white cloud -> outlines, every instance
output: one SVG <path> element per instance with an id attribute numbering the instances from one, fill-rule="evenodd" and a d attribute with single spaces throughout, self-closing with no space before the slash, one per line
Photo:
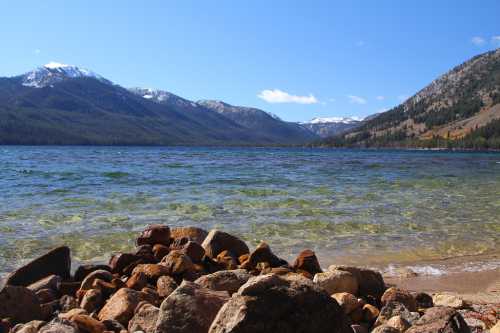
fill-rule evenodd
<path id="1" fill-rule="evenodd" d="M 496 35 L 498 36 L 492 36 L 491 39 L 491 43 L 495 45 L 500 45 L 500 35 Z"/>
<path id="2" fill-rule="evenodd" d="M 358 96 L 353 95 L 349 95 L 346 97 L 348 97 L 351 103 L 358 104 L 365 104 L 367 103 L 366 99 L 363 98 Z"/>
<path id="3" fill-rule="evenodd" d="M 315 104 L 319 103 L 319 102 L 314 95 L 310 94 L 308 96 L 304 96 L 292 95 L 288 93 L 278 89 L 272 90 L 264 90 L 256 96 L 264 100 L 269 103 L 286 103 L 309 104 Z"/>
<path id="4" fill-rule="evenodd" d="M 479 36 L 476 36 L 471 39 L 471 41 L 472 43 L 478 46 L 483 45 L 485 43 L 485 39 Z"/>
<path id="5" fill-rule="evenodd" d="M 384 96 L 378 95 L 380 96 L 376 96 L 376 99 L 380 101 L 384 100 L 385 98 L 385 96 Z"/>

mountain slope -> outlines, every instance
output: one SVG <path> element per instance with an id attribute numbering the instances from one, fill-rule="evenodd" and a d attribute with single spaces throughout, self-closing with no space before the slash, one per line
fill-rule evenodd
<path id="1" fill-rule="evenodd" d="M 318 138 L 313 132 L 296 123 L 286 122 L 273 115 L 259 109 L 247 107 L 235 106 L 220 101 L 208 100 L 203 100 L 196 103 L 208 109 L 216 112 L 230 119 L 236 123 L 250 130 L 254 133 L 265 138 L 269 142 L 288 142 L 292 144 L 301 144 L 306 143 Z"/>
<path id="2" fill-rule="evenodd" d="M 371 119 L 366 121 L 359 127 L 341 136 L 328 139 L 320 144 L 324 145 L 345 146 L 440 146 L 444 145 L 449 146 L 466 147 L 470 145 L 469 139 L 474 131 L 500 119 L 500 52 L 500 48 L 475 57 L 456 67 L 436 80 L 400 105 Z"/>
<path id="3" fill-rule="evenodd" d="M 361 125 L 361 119 L 357 119 L 346 117 L 331 117 L 327 118 L 314 118 L 308 122 L 299 123 L 304 127 L 305 127 L 319 136 L 323 138 L 332 137 L 330 136 L 339 135 L 357 127 Z"/>

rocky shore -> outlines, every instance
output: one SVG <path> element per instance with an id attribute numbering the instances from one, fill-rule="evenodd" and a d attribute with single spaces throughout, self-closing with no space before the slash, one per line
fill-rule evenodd
<path id="1" fill-rule="evenodd" d="M 380 273 L 366 268 L 334 265 L 323 271 L 314 252 L 310 250 L 301 251 L 293 263 L 289 263 L 273 253 L 269 245 L 262 242 L 252 252 L 244 241 L 223 231 L 213 230 L 209 232 L 195 227 L 172 228 L 162 225 L 150 225 L 136 239 L 137 247 L 135 253 L 118 253 L 112 256 L 107 265 L 81 265 L 72 273 L 70 249 L 64 246 L 56 248 L 9 274 L 0 293 L 0 333 L 113 333 L 142 332 L 146 333 L 299 332 L 329 332 L 333 333 L 394 332 L 422 333 L 427 332 L 500 332 L 500 304 L 470 304 L 455 295 L 442 293 L 430 294 L 413 292 L 392 286 L 385 281 Z"/>

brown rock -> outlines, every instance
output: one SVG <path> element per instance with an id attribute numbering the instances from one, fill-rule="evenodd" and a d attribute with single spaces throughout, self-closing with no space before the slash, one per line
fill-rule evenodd
<path id="1" fill-rule="evenodd" d="M 128 331 L 133 332 L 142 331 L 146 333 L 154 333 L 155 331 L 156 323 L 159 315 L 160 309 L 150 304 L 144 304 L 138 306 L 133 317 L 130 321 L 128 325 Z"/>
<path id="2" fill-rule="evenodd" d="M 346 266 L 330 266 L 328 270 L 340 270 L 349 272 L 355 277 L 358 282 L 359 288 L 357 296 L 371 296 L 378 299 L 382 296 L 386 289 L 384 281 L 382 275 L 378 272 L 372 270 L 361 268 Z"/>
<path id="3" fill-rule="evenodd" d="M 500 320 L 490 329 L 490 333 L 500 333 Z"/>
<path id="4" fill-rule="evenodd" d="M 161 244 L 157 244 L 155 245 L 154 245 L 152 250 L 153 254 L 156 259 L 156 260 L 160 261 L 168 254 L 170 250 L 169 247 Z"/>
<path id="5" fill-rule="evenodd" d="M 216 261 L 226 270 L 233 270 L 238 268 L 238 260 L 236 256 L 231 252 L 227 250 L 223 251 L 217 255 Z"/>
<path id="6" fill-rule="evenodd" d="M 191 261 L 195 263 L 200 263 L 202 259 L 205 254 L 205 250 L 203 248 L 200 244 L 193 241 L 189 241 L 182 247 L 181 251 L 190 257 Z"/>
<path id="7" fill-rule="evenodd" d="M 102 333 L 106 330 L 106 326 L 104 324 L 97 320 L 87 315 L 79 314 L 72 316 L 71 321 L 75 323 L 81 333 Z"/>
<path id="8" fill-rule="evenodd" d="M 159 306 L 160 304 L 160 298 L 158 293 L 155 289 L 148 287 L 146 287 L 141 290 L 141 291 L 144 295 L 146 301 L 155 306 Z"/>
<path id="9" fill-rule="evenodd" d="M 363 321 L 368 322 L 366 323 L 371 323 L 375 321 L 379 315 L 380 311 L 374 306 L 370 304 L 365 304 L 362 309 L 363 309 Z"/>
<path id="10" fill-rule="evenodd" d="M 360 323 L 363 321 L 364 311 L 362 308 L 363 307 L 359 307 L 355 309 L 348 315 L 353 323 Z"/>
<path id="11" fill-rule="evenodd" d="M 88 315 L 88 312 L 83 309 L 79 308 L 75 308 L 65 313 L 62 313 L 58 315 L 58 318 L 68 320 L 70 320 L 70 322 L 72 318 L 77 315 Z"/>
<path id="12" fill-rule="evenodd" d="M 283 276 L 269 274 L 251 278 L 228 302 L 223 305 L 210 327 L 209 332 L 214 333 L 224 332 L 228 333 L 253 332 L 257 333 L 264 332 L 333 332 L 342 333 L 353 332 L 347 324 L 347 319 L 336 301 L 306 278 L 295 275 L 289 281 Z"/>
<path id="13" fill-rule="evenodd" d="M 199 244 L 202 244 L 204 240 L 207 236 L 208 232 L 200 228 L 196 227 L 179 227 L 177 228 L 172 228 L 171 231 L 171 236 L 173 239 L 186 238 Z"/>
<path id="14" fill-rule="evenodd" d="M 132 275 L 140 273 L 142 273 L 147 277 L 148 281 L 154 284 L 155 284 L 158 278 L 164 275 L 166 275 L 170 274 L 170 272 L 169 268 L 163 265 L 159 264 L 141 264 L 137 266 L 136 266 L 132 272 Z"/>
<path id="15" fill-rule="evenodd" d="M 62 319 L 57 318 L 48 323 L 40 328 L 38 332 L 41 333 L 79 333 L 78 329 L 74 323 L 70 321 Z"/>
<path id="16" fill-rule="evenodd" d="M 41 309 L 40 303 L 34 292 L 22 286 L 16 286 L 6 285 L 0 292 L 0 318 L 10 318 L 13 323 L 25 323 L 34 320 L 43 319 Z"/>
<path id="17" fill-rule="evenodd" d="M 64 282 L 64 281 L 59 284 L 59 292 L 62 296 L 63 295 L 75 296 L 78 289 L 80 288 L 81 282 L 77 281 L 78 282 Z"/>
<path id="18" fill-rule="evenodd" d="M 313 281 L 319 286 L 327 291 L 329 295 L 341 292 L 346 292 L 357 296 L 358 290 L 358 282 L 356 278 L 350 272 L 339 270 L 333 270 L 315 274 Z"/>
<path id="19" fill-rule="evenodd" d="M 85 293 L 80 304 L 80 307 L 90 313 L 94 312 L 99 311 L 104 304 L 104 297 L 102 291 L 99 289 L 90 289 L 85 292 Z"/>
<path id="20" fill-rule="evenodd" d="M 221 271 L 202 276 L 194 282 L 204 287 L 212 290 L 221 291 L 226 291 L 230 294 L 237 292 L 240 287 L 248 281 L 251 276 L 246 270 L 242 269 L 233 270 Z"/>
<path id="21" fill-rule="evenodd" d="M 436 332 L 445 333 L 470 333 L 470 329 L 465 322 L 462 316 L 454 309 L 450 307 L 434 307 L 426 310 L 425 314 L 410 327 L 406 332 L 409 333 L 432 333 Z"/>
<path id="22" fill-rule="evenodd" d="M 12 328 L 11 333 L 37 333 L 40 328 L 44 325 L 46 324 L 46 321 L 35 320 L 29 322 L 25 324 L 19 324 Z M 9 331 L 8 330 L 4 333 L 8 333 Z"/>
<path id="23" fill-rule="evenodd" d="M 51 275 L 57 275 L 64 279 L 70 279 L 70 274 L 71 264 L 70 249 L 65 246 L 61 246 L 52 250 L 45 254 L 35 259 L 8 275 L 5 284 L 8 285 L 27 286 L 44 278 Z"/>
<path id="24" fill-rule="evenodd" d="M 248 247 L 245 242 L 234 236 L 224 232 L 216 230 L 211 230 L 207 236 L 203 241 L 202 246 L 205 250 L 206 255 L 211 258 L 216 258 L 218 254 L 225 250 L 227 250 L 234 254 L 237 258 L 244 254 L 249 253 Z"/>
<path id="25" fill-rule="evenodd" d="M 370 332 L 373 333 L 401 333 L 399 330 L 393 327 L 386 325 L 382 325 L 375 328 Z"/>
<path id="26" fill-rule="evenodd" d="M 141 259 L 140 258 L 134 254 L 128 253 L 119 253 L 112 256 L 109 262 L 109 265 L 111 269 L 111 272 L 114 273 L 122 274 L 126 267 L 127 267 L 135 262 L 136 262 Z"/>
<path id="27" fill-rule="evenodd" d="M 337 302 L 339 304 L 346 315 L 350 314 L 352 312 L 358 308 L 360 308 L 364 305 L 360 302 L 359 302 L 357 297 L 349 293 L 343 292 L 341 293 L 336 293 L 332 295 L 331 295 Z"/>
<path id="28" fill-rule="evenodd" d="M 269 264 L 269 267 L 278 267 L 286 264 L 286 262 L 277 257 L 271 250 L 268 244 L 262 241 L 256 248 L 249 256 L 244 265 L 243 263 L 241 268 L 249 270 L 255 269 L 256 265 L 261 262 L 265 262 Z"/>
<path id="29" fill-rule="evenodd" d="M 148 225 L 144 230 L 137 239 L 136 243 L 140 246 L 141 245 L 148 244 L 152 246 L 156 244 L 162 244 L 169 247 L 170 241 L 170 228 L 165 225 Z"/>
<path id="30" fill-rule="evenodd" d="M 410 326 L 410 324 L 404 319 L 400 316 L 395 316 L 391 318 L 386 322 L 386 325 L 397 329 L 399 332 L 403 332 L 407 330 Z"/>
<path id="31" fill-rule="evenodd" d="M 364 326 L 359 324 L 353 324 L 355 325 L 351 325 L 351 330 L 352 328 L 353 333 L 369 333 L 369 329 Z"/>
<path id="32" fill-rule="evenodd" d="M 166 256 L 162 260 L 161 264 L 166 270 L 167 274 L 171 275 L 180 275 L 188 271 L 193 270 L 193 263 L 189 256 L 182 252 L 178 250 L 173 250 Z"/>
<path id="33" fill-rule="evenodd" d="M 98 270 L 105 270 L 111 272 L 111 268 L 107 265 L 86 264 L 88 265 L 80 265 L 76 270 L 74 276 L 74 280 L 77 281 L 82 281 L 91 273 Z"/>
<path id="34" fill-rule="evenodd" d="M 128 279 L 126 283 L 126 287 L 132 289 L 136 290 L 140 290 L 145 287 L 148 283 L 148 279 L 145 273 L 141 272 L 136 272 Z"/>
<path id="35" fill-rule="evenodd" d="M 109 320 L 116 320 L 122 324 L 122 325 L 126 326 L 133 315 L 136 307 L 140 302 L 146 300 L 148 296 L 141 292 L 126 288 L 123 288 L 119 290 L 111 297 L 100 311 L 98 317 L 100 321 Z"/>
<path id="36" fill-rule="evenodd" d="M 109 271 L 103 270 L 96 270 L 86 276 L 84 280 L 83 280 L 81 284 L 80 289 L 85 291 L 94 288 L 94 281 L 97 279 L 108 282 L 112 282 L 113 276 Z"/>
<path id="37" fill-rule="evenodd" d="M 163 298 L 167 297 L 177 288 L 177 284 L 173 278 L 169 276 L 163 276 L 158 279 L 157 284 L 157 290 L 160 297 Z"/>
<path id="38" fill-rule="evenodd" d="M 391 287 L 385 291 L 381 298 L 382 305 L 385 305 L 390 302 L 398 302 L 406 306 L 407 309 L 411 312 L 417 311 L 417 304 L 415 299 L 412 294 L 408 291 L 393 287 Z"/>
<path id="39" fill-rule="evenodd" d="M 35 294 L 41 304 L 51 302 L 57 299 L 58 297 L 57 292 L 51 289 L 42 289 L 38 291 Z"/>
<path id="40" fill-rule="evenodd" d="M 431 296 L 425 293 L 421 292 L 415 295 L 415 299 L 417 304 L 417 308 L 420 309 L 424 309 L 429 308 L 434 306 L 433 304 L 433 300 Z"/>
<path id="41" fill-rule="evenodd" d="M 158 318 L 155 333 L 190 333 L 207 332 L 210 325 L 221 307 L 229 298 L 227 292 L 214 291 L 200 286 L 193 282 L 185 281 L 169 296 L 165 299 L 160 308 L 160 313 Z"/>
<path id="42" fill-rule="evenodd" d="M 419 314 L 416 312 L 411 312 L 407 309 L 405 305 L 398 302 L 392 301 L 383 306 L 377 319 L 374 325 L 377 326 L 384 324 L 391 318 L 395 316 L 399 316 L 407 321 L 411 325 L 419 319 Z"/>
<path id="43" fill-rule="evenodd" d="M 314 251 L 307 249 L 300 252 L 294 263 L 294 269 L 297 269 L 309 272 L 313 276 L 318 273 L 322 273 L 322 270 L 319 263 Z"/>
<path id="44" fill-rule="evenodd" d="M 50 275 L 34 283 L 30 284 L 27 288 L 31 290 L 36 293 L 40 290 L 45 289 L 50 289 L 54 291 L 58 291 L 59 290 L 59 286 L 62 281 L 61 277 L 60 277 L 56 275 Z"/>
<path id="45" fill-rule="evenodd" d="M 74 296 L 64 295 L 59 299 L 59 306 L 61 310 L 61 312 L 67 312 L 75 308 L 78 308 L 78 303 Z"/>
<path id="46" fill-rule="evenodd" d="M 248 253 L 244 254 L 238 257 L 238 261 L 240 264 L 244 264 L 246 261 L 250 259 L 250 255 L 251 254 Z"/>
<path id="47" fill-rule="evenodd" d="M 108 332 L 119 333 L 122 331 L 126 332 L 128 333 L 125 327 L 117 321 L 115 320 L 104 320 L 101 322 L 105 325 Z"/>
<path id="48" fill-rule="evenodd" d="M 41 304 L 40 307 L 42 316 L 41 319 L 47 321 L 54 317 L 54 313 L 59 310 L 59 302 L 60 301 L 57 300 L 53 301 Z"/>

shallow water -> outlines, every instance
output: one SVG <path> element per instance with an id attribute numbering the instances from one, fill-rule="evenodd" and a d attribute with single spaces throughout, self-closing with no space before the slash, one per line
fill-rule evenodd
<path id="1" fill-rule="evenodd" d="M 70 147 L 19 147 L 1 146 L 0 154 L 0 274 L 58 244 L 69 244 L 77 261 L 104 261 L 113 252 L 132 248 L 134 235 L 148 223 L 164 223 L 171 226 L 194 225 L 208 229 L 219 228 L 239 235 L 253 245 L 265 239 L 275 252 L 290 260 L 303 248 L 311 248 L 317 252 L 323 265 L 334 263 L 379 264 L 408 262 L 499 251 L 500 237 L 500 154 L 417 151 L 384 151 L 227 148 Z"/>

